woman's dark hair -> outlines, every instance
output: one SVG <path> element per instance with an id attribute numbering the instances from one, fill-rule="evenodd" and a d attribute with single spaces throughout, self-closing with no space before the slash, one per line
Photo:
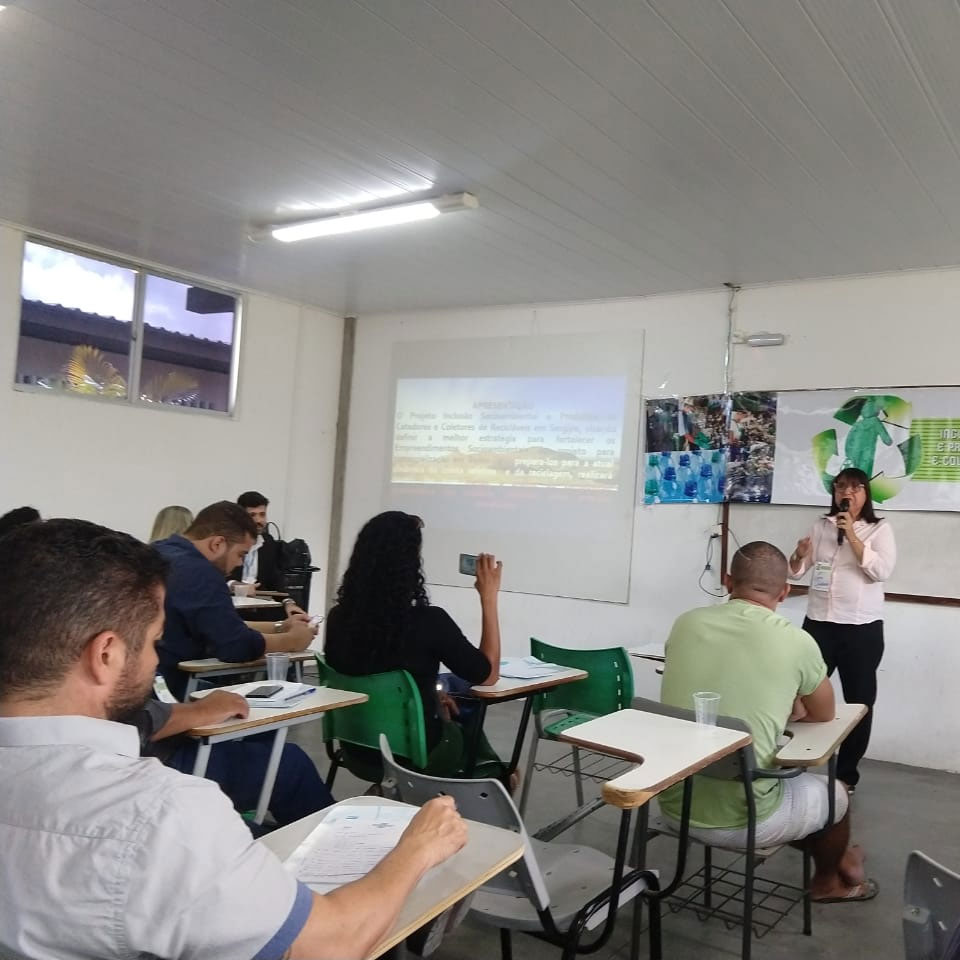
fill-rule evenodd
<path id="1" fill-rule="evenodd" d="M 831 505 L 827 516 L 834 516 L 840 512 L 834 493 L 838 482 L 845 481 L 859 483 L 865 488 L 865 499 L 860 518 L 869 523 L 877 523 L 881 518 L 876 516 L 874 512 L 870 480 L 865 472 L 857 468 L 845 468 L 838 473 L 831 486 Z"/>
<path id="2" fill-rule="evenodd" d="M 335 609 L 351 642 L 367 650 L 383 651 L 397 648 L 412 611 L 429 605 L 424 583 L 420 551 L 422 539 L 420 518 L 400 511 L 388 511 L 375 516 L 364 525 L 357 537 L 350 560 L 337 594 Z"/>

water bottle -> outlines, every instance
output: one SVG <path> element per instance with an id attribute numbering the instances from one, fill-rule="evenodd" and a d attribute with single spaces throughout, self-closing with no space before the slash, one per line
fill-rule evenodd
<path id="1" fill-rule="evenodd" d="M 644 497 L 646 502 L 657 502 L 659 498 L 660 478 L 660 472 L 659 468 L 660 458 L 657 454 L 648 454 L 647 464 L 645 470 Z"/>
<path id="2" fill-rule="evenodd" d="M 672 460 L 670 452 L 661 452 L 659 460 L 659 468 L 661 479 L 666 469 L 672 465 Z"/>
<path id="3" fill-rule="evenodd" d="M 698 480 L 700 475 L 700 471 L 702 466 L 702 452 L 698 449 L 690 452 L 690 472 L 693 479 Z"/>
<path id="4" fill-rule="evenodd" d="M 691 476 L 685 483 L 683 488 L 684 494 L 684 500 L 695 503 L 698 498 L 698 484 L 697 480 Z"/>
<path id="5" fill-rule="evenodd" d="M 700 502 L 713 502 L 715 489 L 714 484 L 712 467 L 710 463 L 703 463 L 700 470 L 700 475 L 698 493 Z"/>
<path id="6" fill-rule="evenodd" d="M 661 502 L 676 502 L 678 493 L 676 470 L 671 462 L 664 471 L 660 486 L 660 496 Z"/>
<path id="7" fill-rule="evenodd" d="M 716 499 L 722 500 L 725 487 L 726 473 L 726 465 L 722 451 L 715 451 L 712 456 L 712 462 L 715 481 L 715 491 L 717 495 Z"/>
<path id="8" fill-rule="evenodd" d="M 677 478 L 681 489 L 685 489 L 687 482 L 691 477 L 690 456 L 688 453 L 681 453 L 678 460 Z"/>

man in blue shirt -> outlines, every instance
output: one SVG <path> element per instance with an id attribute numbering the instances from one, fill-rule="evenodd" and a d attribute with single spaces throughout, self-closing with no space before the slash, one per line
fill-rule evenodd
<path id="1" fill-rule="evenodd" d="M 157 648 L 161 671 L 171 692 L 182 701 L 188 677 L 176 665 L 183 660 L 216 657 L 229 663 L 259 659 L 266 652 L 302 651 L 308 647 L 315 634 L 304 613 L 294 606 L 282 621 L 248 626 L 234 609 L 224 576 L 241 561 L 258 534 L 255 523 L 239 505 L 224 500 L 202 509 L 182 536 L 174 535 L 153 545 L 168 563 L 163 636 Z M 254 808 L 268 763 L 273 737 L 271 733 L 213 746 L 206 775 L 217 782 L 239 810 Z M 290 823 L 334 802 L 310 758 L 297 745 L 285 744 L 268 809 L 279 825 Z M 180 737 L 152 749 L 168 765 L 187 773 L 192 771 L 197 749 L 196 741 Z M 149 732 L 167 738 L 173 729 L 161 730 L 170 717 L 162 717 Z"/>
<path id="2" fill-rule="evenodd" d="M 316 634 L 305 613 L 293 607 L 283 621 L 249 624 L 243 621 L 234 607 L 225 578 L 229 571 L 240 564 L 257 537 L 257 526 L 242 507 L 222 500 L 201 510 L 183 535 L 174 535 L 153 545 L 169 563 L 165 609 L 166 617 L 163 638 L 159 647 L 160 671 L 173 695 L 182 700 L 189 677 L 178 669 L 178 663 L 184 660 L 214 657 L 227 662 L 243 662 L 260 658 L 267 652 L 294 652 L 306 649 Z"/>

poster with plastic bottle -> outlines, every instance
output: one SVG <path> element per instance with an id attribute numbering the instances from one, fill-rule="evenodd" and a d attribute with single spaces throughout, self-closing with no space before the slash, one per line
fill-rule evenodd
<path id="1" fill-rule="evenodd" d="M 646 439 L 644 469 L 644 503 L 716 503 L 724 500 L 726 481 L 726 447 L 729 424 L 730 397 L 720 394 L 647 400 L 646 408 Z"/>
<path id="2" fill-rule="evenodd" d="M 775 480 L 772 499 L 774 503 L 823 505 L 828 503 L 834 480 L 841 469 L 856 468 L 868 475 L 873 503 L 886 510 L 960 511 L 960 391 L 955 387 L 884 387 L 869 389 L 825 390 L 780 392 L 778 399 Z"/>
<path id="3" fill-rule="evenodd" d="M 727 499 L 732 502 L 769 503 L 772 497 L 775 455 L 778 394 L 773 392 L 744 392 L 732 394 L 727 455 Z"/>

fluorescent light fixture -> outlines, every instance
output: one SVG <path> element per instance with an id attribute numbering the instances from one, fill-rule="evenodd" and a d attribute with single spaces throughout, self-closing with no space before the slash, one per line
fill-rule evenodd
<path id="1" fill-rule="evenodd" d="M 289 223 L 267 225 L 263 232 L 282 242 L 291 242 L 319 237 L 343 234 L 429 219 L 445 213 L 478 208 L 477 198 L 469 193 L 459 193 L 417 201 L 354 211 Z"/>

